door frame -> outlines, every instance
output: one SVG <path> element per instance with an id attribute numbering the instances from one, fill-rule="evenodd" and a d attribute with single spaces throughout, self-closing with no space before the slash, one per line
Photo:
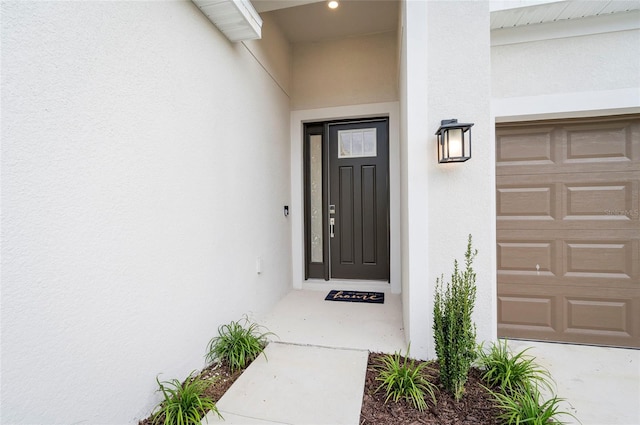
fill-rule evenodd
<path id="1" fill-rule="evenodd" d="M 379 275 L 384 269 L 384 279 L 376 278 L 375 280 L 389 282 L 389 162 L 389 118 L 385 116 L 332 121 L 304 123 L 303 153 L 304 157 L 304 194 L 305 280 L 313 279 L 336 280 L 335 274 L 358 274 Z M 358 271 L 353 270 L 354 265 L 342 265 L 336 261 L 340 253 L 331 249 L 337 247 L 343 225 L 337 215 L 334 217 L 329 204 L 338 205 L 336 181 L 339 165 L 344 162 L 337 157 L 338 142 L 335 138 L 339 133 L 334 132 L 334 127 L 345 128 L 375 127 L 378 131 L 377 136 L 378 155 L 373 158 L 344 159 L 348 161 L 375 163 L 385 172 L 376 182 L 374 199 L 379 199 L 383 204 L 377 202 L 372 216 L 380 217 L 376 222 L 377 237 L 375 243 L 385 245 L 375 250 L 375 256 L 380 256 L 374 266 L 359 266 L 366 268 Z M 315 172 L 321 172 L 320 185 L 321 209 L 320 208 L 322 242 L 321 246 L 323 258 L 322 262 L 312 262 L 311 230 L 312 226 L 311 191 L 311 147 L 312 139 L 319 136 L 321 161 Z M 335 219 L 336 239 L 332 237 L 334 226 L 328 222 Z M 347 278 L 350 281 L 368 279 L 361 276 Z M 358 257 L 357 243 L 353 254 Z M 338 215 L 346 206 L 338 207 Z M 383 233 L 379 225 L 385 228 Z M 381 212 L 384 205 L 384 214 Z"/>
<path id="2" fill-rule="evenodd" d="M 392 294 L 401 292 L 401 250 L 400 229 L 401 224 L 400 207 L 400 102 L 381 103 L 292 111 L 290 123 L 291 207 L 291 237 L 292 283 L 293 289 L 326 289 L 343 283 L 354 289 L 390 290 Z M 304 213 L 304 159 L 303 144 L 305 123 L 316 122 L 374 118 L 385 117 L 389 119 L 389 207 L 390 223 L 389 232 L 390 266 L 390 282 L 370 281 L 351 281 L 312 279 L 305 281 Z"/>

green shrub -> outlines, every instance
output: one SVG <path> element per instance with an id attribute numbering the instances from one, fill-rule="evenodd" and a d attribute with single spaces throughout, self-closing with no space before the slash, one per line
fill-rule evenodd
<path id="1" fill-rule="evenodd" d="M 570 416 L 576 419 L 572 414 L 560 410 L 560 402 L 564 400 L 555 396 L 544 402 L 541 401 L 540 393 L 537 388 L 523 388 L 510 394 L 506 394 L 491 391 L 497 402 L 497 406 L 503 411 L 498 418 L 508 425 L 517 424 L 537 425 L 564 424 L 558 418 L 563 415 Z"/>
<path id="2" fill-rule="evenodd" d="M 502 340 L 492 344 L 489 350 L 485 352 L 482 345 L 478 351 L 478 360 L 477 365 L 484 372 L 482 378 L 490 387 L 499 387 L 503 393 L 510 394 L 528 388 L 543 386 L 553 393 L 553 381 L 548 371 L 535 363 L 533 357 L 525 356 L 526 349 L 514 355 L 508 347 L 507 340 Z"/>
<path id="3" fill-rule="evenodd" d="M 218 336 L 210 340 L 207 350 L 206 360 L 211 363 L 215 361 L 222 361 L 226 362 L 232 371 L 243 369 L 249 364 L 262 352 L 266 345 L 266 337 L 274 334 L 270 332 L 260 333 L 260 326 L 249 321 L 248 317 L 245 316 L 243 320 L 247 328 L 243 327 L 239 321 L 233 321 L 229 324 L 223 325 L 218 328 Z"/>
<path id="4" fill-rule="evenodd" d="M 437 279 L 434 306 L 434 321 L 433 326 L 435 341 L 435 347 L 440 367 L 440 379 L 445 389 L 453 394 L 457 401 L 462 397 L 469 370 L 476 356 L 476 329 L 472 319 L 472 314 L 476 297 L 476 275 L 472 268 L 472 263 L 478 251 L 472 249 L 472 236 L 469 234 L 465 258 L 465 269 L 460 271 L 457 260 L 454 260 L 454 270 L 451 276 L 451 281 L 444 286 L 444 278 Z"/>
<path id="5" fill-rule="evenodd" d="M 436 403 L 435 392 L 436 388 L 434 384 L 429 381 L 424 373 L 429 371 L 427 363 L 422 363 L 416 364 L 415 360 L 408 360 L 409 350 L 408 348 L 407 356 L 402 359 L 400 353 L 390 354 L 384 355 L 378 368 L 378 375 L 375 380 L 382 382 L 376 391 L 384 388 L 387 396 L 385 403 L 391 398 L 395 403 L 404 398 L 420 411 L 424 411 L 427 406 L 425 398 L 428 394 L 435 405 Z"/>
<path id="6" fill-rule="evenodd" d="M 490 386 L 499 390 L 487 389 L 495 397 L 497 405 L 502 412 L 499 419 L 508 425 L 515 424 L 545 425 L 552 424 L 561 424 L 557 417 L 564 415 L 575 417 L 571 414 L 560 410 L 560 404 L 562 400 L 555 395 L 543 402 L 541 398 L 541 387 L 553 393 L 554 383 L 548 371 L 535 363 L 533 357 L 525 356 L 527 349 L 515 354 L 509 350 L 507 341 L 493 343 L 489 350 L 485 351 L 482 346 L 478 351 L 478 367 L 484 371 L 482 379 Z"/>
<path id="7" fill-rule="evenodd" d="M 202 418 L 208 411 L 212 411 L 222 418 L 213 400 L 205 395 L 204 392 L 210 384 L 210 381 L 194 377 L 193 373 L 182 383 L 176 379 L 168 381 L 160 382 L 156 377 L 159 387 L 159 391 L 163 392 L 164 400 L 158 407 L 158 409 L 152 416 L 153 425 L 195 425 L 200 424 Z"/>

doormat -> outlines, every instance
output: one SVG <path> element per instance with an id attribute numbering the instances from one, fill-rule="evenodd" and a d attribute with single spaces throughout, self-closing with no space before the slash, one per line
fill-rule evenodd
<path id="1" fill-rule="evenodd" d="M 384 304 L 384 292 L 375 292 L 353 291 L 335 290 L 331 290 L 324 300 L 333 301 L 360 302 L 369 303 L 377 303 Z"/>

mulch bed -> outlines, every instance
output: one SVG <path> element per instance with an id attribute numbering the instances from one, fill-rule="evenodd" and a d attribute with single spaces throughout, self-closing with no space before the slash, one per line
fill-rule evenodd
<path id="1" fill-rule="evenodd" d="M 403 400 L 397 403 L 390 401 L 385 403 L 386 396 L 384 390 L 376 391 L 380 384 L 376 379 L 377 373 L 375 366 L 380 363 L 380 358 L 383 354 L 370 352 L 366 374 L 363 400 L 361 410 L 360 425 L 416 425 L 427 424 L 450 425 L 499 425 L 497 418 L 500 412 L 494 405 L 494 399 L 482 385 L 481 375 L 479 370 L 472 368 L 465 389 L 465 394 L 459 402 L 455 401 L 454 397 L 443 389 L 438 378 L 438 362 L 431 362 L 430 367 L 432 371 L 430 381 L 434 383 L 440 390 L 436 392 L 437 406 L 432 406 L 432 401 L 428 399 L 428 410 L 421 412 L 410 404 Z M 212 383 L 208 388 L 205 393 L 217 402 L 238 378 L 244 370 L 239 370 L 232 373 L 226 364 L 214 364 L 202 370 L 199 376 L 203 378 L 211 378 Z M 151 417 L 139 421 L 138 425 L 152 425 Z"/>
<path id="2" fill-rule="evenodd" d="M 231 386 L 240 376 L 243 373 L 244 369 L 238 370 L 232 373 L 226 362 L 222 364 L 214 364 L 206 368 L 201 372 L 200 377 L 204 379 L 211 379 L 213 383 L 205 392 L 205 395 L 210 397 L 213 401 L 217 403 Z"/>
<path id="3" fill-rule="evenodd" d="M 376 391 L 380 384 L 376 379 L 377 373 L 375 366 L 380 363 L 380 358 L 384 354 L 370 353 L 366 375 L 364 393 L 360 419 L 360 425 L 418 425 L 422 424 L 463 425 L 497 425 L 501 422 L 496 418 L 500 413 L 499 409 L 494 406 L 494 398 L 482 385 L 481 374 L 479 370 L 472 368 L 465 386 L 465 393 L 460 401 L 456 402 L 453 396 L 443 389 L 438 376 L 439 370 L 437 362 L 431 362 L 430 366 L 432 370 L 430 381 L 440 389 L 435 393 L 437 402 L 435 407 L 429 397 L 427 400 L 429 408 L 423 412 L 418 411 L 415 407 L 403 400 L 396 403 L 391 400 L 385 404 L 386 395 L 383 389 Z"/>

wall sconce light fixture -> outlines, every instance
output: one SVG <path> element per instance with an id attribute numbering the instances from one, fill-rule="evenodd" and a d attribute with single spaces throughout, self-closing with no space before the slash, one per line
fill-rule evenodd
<path id="1" fill-rule="evenodd" d="M 438 153 L 438 163 L 461 162 L 465 162 L 471 158 L 471 132 L 470 130 L 474 123 L 458 123 L 457 119 L 451 119 L 447 120 L 442 120 L 440 126 L 435 134 L 437 135 Z"/>

